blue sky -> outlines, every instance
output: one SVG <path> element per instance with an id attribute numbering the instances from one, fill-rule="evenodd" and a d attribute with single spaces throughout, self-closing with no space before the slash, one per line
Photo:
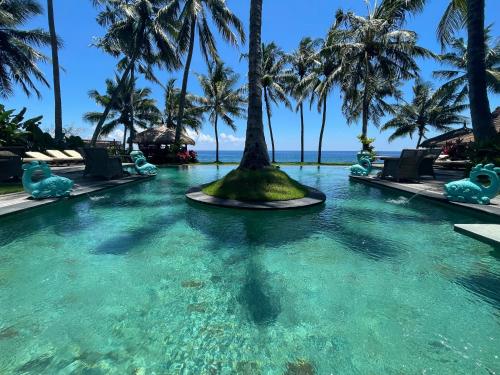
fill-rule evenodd
<path id="1" fill-rule="evenodd" d="M 91 88 L 103 91 L 105 78 L 113 77 L 116 61 L 91 45 L 93 37 L 102 35 L 104 31 L 95 22 L 96 11 L 89 0 L 54 0 L 57 33 L 64 40 L 64 47 L 60 52 L 60 64 L 66 70 L 62 73 L 63 119 L 64 127 L 70 127 L 84 137 L 90 137 L 93 127 L 82 120 L 82 113 L 100 109 L 86 95 Z M 303 36 L 323 37 L 332 22 L 335 11 L 339 8 L 366 15 L 366 5 L 364 0 L 311 0 L 307 2 L 300 0 L 264 0 L 263 40 L 267 42 L 274 41 L 287 52 L 296 48 Z M 347 125 L 340 111 L 340 93 L 336 91 L 330 96 L 323 150 L 355 150 L 359 148 L 356 137 L 360 132 L 360 124 Z M 408 19 L 406 28 L 419 32 L 419 44 L 438 53 L 440 48 L 435 39 L 436 26 L 448 1 L 442 0 L 430 0 L 424 12 Z M 277 150 L 298 150 L 300 146 L 300 122 L 298 114 L 283 107 L 273 108 L 273 126 Z M 44 115 L 43 129 L 53 129 L 53 96 L 50 89 L 42 87 L 42 99 L 28 98 L 19 90 L 5 103 L 8 108 L 18 108 L 27 107 L 29 115 Z M 240 61 L 240 55 L 248 47 L 232 48 L 219 40 L 218 44 L 221 58 L 238 73 L 243 85 L 247 72 L 246 60 Z M 223 127 L 221 131 L 221 150 L 239 150 L 243 148 L 246 120 L 237 120 L 237 132 Z M 321 121 L 321 117 L 314 108 L 305 112 L 306 130 L 305 150 L 316 150 Z M 417 141 L 408 138 L 388 143 L 389 133 L 381 133 L 375 127 L 370 126 L 369 135 L 376 138 L 375 147 L 380 150 L 398 150 L 404 147 L 413 147 Z M 206 67 L 198 48 L 196 48 L 188 90 L 195 93 L 201 93 L 194 73 L 206 73 Z M 198 143 L 194 149 L 203 150 L 215 149 L 212 125 L 206 121 L 200 134 L 195 137 Z M 226 0 L 231 9 L 248 25 L 249 11 L 249 1 Z M 487 23 L 493 23 L 500 13 L 500 0 L 486 0 L 486 13 Z M 432 80 L 432 71 L 440 66 L 435 61 L 423 60 L 419 62 L 422 78 Z M 152 88 L 160 109 L 163 105 L 162 88 L 149 82 L 140 81 L 138 85 Z M 182 72 L 157 71 L 159 79 L 165 82 L 173 77 L 181 81 Z M 26 27 L 46 27 L 45 15 L 31 21 Z M 490 95 L 490 104 L 492 108 L 500 105 L 500 96 Z M 48 79 L 52 79 L 50 64 L 41 66 Z M 406 99 L 411 97 L 411 81 L 404 88 Z M 499 37 L 499 25 L 493 25 L 493 36 Z M 119 129 L 114 135 L 119 140 L 122 133 Z"/>

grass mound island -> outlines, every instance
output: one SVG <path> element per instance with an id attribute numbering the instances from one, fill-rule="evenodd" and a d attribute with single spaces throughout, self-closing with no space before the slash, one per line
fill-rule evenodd
<path id="1" fill-rule="evenodd" d="M 201 191 L 208 195 L 220 198 L 242 201 L 276 201 L 291 200 L 303 198 L 308 195 L 309 189 L 291 178 L 285 173 L 274 167 L 270 167 L 256 171 L 252 170 L 236 169 L 232 171 L 223 178 L 206 185 Z"/>

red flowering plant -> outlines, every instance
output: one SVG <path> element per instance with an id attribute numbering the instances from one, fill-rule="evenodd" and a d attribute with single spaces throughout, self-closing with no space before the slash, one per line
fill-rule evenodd
<path id="1" fill-rule="evenodd" d="M 184 150 L 177 153 L 176 156 L 178 162 L 184 164 L 197 162 L 197 156 L 196 152 Z"/>
<path id="2" fill-rule="evenodd" d="M 460 139 L 455 139 L 457 140 L 453 141 L 446 142 L 442 152 L 443 154 L 448 155 L 451 160 L 464 160 L 468 157 L 467 156 L 468 145 L 465 143 Z"/>

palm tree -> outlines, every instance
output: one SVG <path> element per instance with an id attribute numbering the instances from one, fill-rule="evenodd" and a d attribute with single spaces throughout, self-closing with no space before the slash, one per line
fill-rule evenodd
<path id="1" fill-rule="evenodd" d="M 127 131 L 131 134 L 128 138 L 129 147 L 129 151 L 132 151 L 133 139 L 136 133 L 136 126 L 143 129 L 156 124 L 161 120 L 161 113 L 156 106 L 156 101 L 150 98 L 151 90 L 147 88 L 139 89 L 135 89 L 133 95 L 129 94 L 135 85 L 130 78 L 126 80 L 125 84 L 120 87 L 120 77 L 116 76 L 114 80 L 106 79 L 106 92 L 102 95 L 96 90 L 89 91 L 89 97 L 102 107 L 110 106 L 110 110 L 106 119 L 107 121 L 103 126 L 100 134 L 104 136 L 108 135 L 116 129 L 120 125 L 124 125 L 123 147 L 125 148 L 127 137 Z M 83 115 L 85 121 L 96 123 L 100 121 L 102 114 L 101 112 L 88 112 Z M 133 111 L 134 121 L 132 121 L 132 107 Z M 130 103 L 130 98 L 133 98 L 134 102 Z"/>
<path id="2" fill-rule="evenodd" d="M 301 128 L 301 154 L 300 161 L 304 163 L 304 118 L 303 101 L 298 100 L 305 95 L 299 83 L 309 74 L 312 72 L 314 66 L 313 57 L 320 42 L 320 40 L 314 40 L 308 37 L 305 37 L 300 41 L 298 49 L 287 56 L 287 61 L 292 67 L 286 72 L 287 78 L 290 81 L 289 90 L 291 94 L 298 102 L 296 110 L 300 111 Z"/>
<path id="3" fill-rule="evenodd" d="M 243 156 L 239 168 L 255 170 L 266 168 L 270 166 L 270 162 L 264 135 L 262 113 L 262 50 L 261 45 L 262 11 L 262 0 L 251 0 L 250 5 L 250 22 L 249 55 L 248 94 L 248 115 L 245 145 Z"/>
<path id="4" fill-rule="evenodd" d="M 51 42 L 52 63 L 53 71 L 53 86 L 54 94 L 55 116 L 55 139 L 56 143 L 60 143 L 63 138 L 62 111 L 62 105 L 60 83 L 60 73 L 58 51 L 58 41 L 55 26 L 53 4 L 53 0 L 47 0 L 47 6 L 48 20 Z"/>
<path id="5" fill-rule="evenodd" d="M 243 106 L 246 102 L 243 88 L 234 88 L 240 77 L 230 68 L 225 66 L 223 62 L 218 61 L 208 65 L 208 76 L 202 75 L 197 76 L 205 97 L 200 98 L 201 107 L 204 111 L 209 113 L 209 121 L 213 124 L 214 128 L 216 144 L 216 163 L 220 162 L 219 161 L 218 119 L 221 118 L 224 123 L 234 131 L 236 130 L 236 126 L 233 117 L 243 117 L 245 110 Z"/>
<path id="6" fill-rule="evenodd" d="M 447 44 L 458 30 L 466 27 L 468 35 L 467 48 L 467 74 L 472 127 L 476 143 L 486 143 L 496 136 L 496 131 L 492 121 L 487 92 L 486 40 L 484 31 L 485 5 L 485 0 L 450 0 L 449 4 L 438 27 L 438 38 L 443 46 Z M 427 0 L 383 0 L 394 5 L 401 5 L 405 11 L 415 11 L 421 9 Z"/>
<path id="7" fill-rule="evenodd" d="M 317 100 L 317 105 L 318 111 L 322 113 L 322 123 L 319 137 L 317 162 L 321 165 L 322 155 L 322 147 L 324 131 L 326 125 L 327 107 L 327 100 L 334 87 L 340 83 L 342 68 L 340 57 L 338 53 L 333 53 L 328 41 L 324 41 L 322 46 L 318 53 L 314 55 L 313 60 L 315 65 L 312 72 L 303 79 L 299 84 L 299 89 L 304 93 L 299 100 L 301 103 L 307 96 L 311 95 L 310 101 L 311 105 Z M 337 34 L 330 32 L 329 41 L 333 42 Z"/>
<path id="8" fill-rule="evenodd" d="M 417 80 L 413 88 L 414 97 L 410 103 L 398 104 L 394 105 L 394 117 L 382 127 L 382 131 L 395 129 L 394 133 L 389 137 L 389 142 L 397 138 L 409 136 L 411 139 L 416 132 L 418 136 L 416 147 L 419 148 L 422 140 L 430 127 L 437 131 L 443 132 L 451 130 L 450 125 L 465 123 L 467 118 L 459 114 L 468 107 L 464 102 L 466 95 L 462 92 L 457 92 L 457 87 L 450 86 L 442 87 L 434 91 L 430 83 Z"/>
<path id="9" fill-rule="evenodd" d="M 272 149 L 272 162 L 275 163 L 275 145 L 271 119 L 272 114 L 271 103 L 276 105 L 280 102 L 284 103 L 287 108 L 291 108 L 291 104 L 287 97 L 287 76 L 284 69 L 287 62 L 286 56 L 282 49 L 277 46 L 274 42 L 267 44 L 263 43 L 262 46 L 263 64 L 262 75 L 262 83 L 264 99 L 265 104 Z"/>
<path id="10" fill-rule="evenodd" d="M 467 63 L 467 45 L 463 38 L 452 38 L 449 45 L 451 51 L 443 54 L 439 56 L 439 60 L 443 63 L 451 67 L 453 69 L 435 71 L 433 76 L 437 78 L 446 79 L 447 81 L 443 86 L 459 86 L 466 94 L 468 91 Z M 486 37 L 486 71 L 487 85 L 489 90 L 495 93 L 500 93 L 500 41 L 496 41 L 494 45 L 491 45 L 492 42 L 489 28 L 485 29 Z"/>
<path id="11" fill-rule="evenodd" d="M 467 50 L 467 58 L 468 87 L 472 125 L 475 139 L 479 144 L 486 143 L 495 137 L 497 133 L 492 120 L 487 92 L 486 59 L 486 45 L 484 29 L 485 5 L 485 0 L 467 0 L 467 31 L 468 35 Z"/>
<path id="12" fill-rule="evenodd" d="M 165 104 L 162 120 L 167 127 L 175 130 L 180 98 L 180 89 L 175 86 L 175 79 L 170 79 L 164 88 L 165 92 L 164 96 Z M 183 119 L 183 127 L 182 131 L 184 132 L 187 127 L 195 131 L 199 131 L 202 128 L 204 109 L 197 105 L 201 98 L 187 92 L 185 100 L 185 107 Z"/>
<path id="13" fill-rule="evenodd" d="M 361 100 L 362 138 L 367 138 L 368 126 L 370 118 L 370 108 L 376 96 L 373 78 L 376 74 L 389 83 L 385 88 L 396 87 L 399 81 L 417 77 L 419 69 L 415 58 L 432 56 L 431 52 L 417 45 L 417 33 L 402 28 L 403 19 L 401 15 L 402 11 L 391 5 L 390 1 L 383 1 L 368 11 L 368 15 L 363 17 L 350 12 L 345 13 L 340 9 L 336 15 L 336 22 L 331 32 L 340 33 L 339 42 L 329 46 L 333 52 L 337 51 L 341 53 L 344 63 L 343 81 L 342 86 L 346 95 L 345 100 Z M 391 91 L 383 90 L 386 95 L 392 95 Z M 351 119 L 356 119 L 358 114 L 351 114 Z M 355 107 L 354 103 L 345 107 L 348 108 Z M 361 93 L 359 98 L 357 91 Z"/>
<path id="14" fill-rule="evenodd" d="M 96 19 L 100 25 L 108 28 L 105 36 L 97 41 L 96 45 L 116 57 L 124 54 L 127 59 L 127 63 L 116 88 L 116 94 L 112 94 L 110 102 L 106 105 L 103 113 L 97 125 L 90 144 L 94 145 L 99 136 L 113 104 L 126 81 L 130 78 L 131 74 L 136 68 L 136 63 L 142 61 L 147 65 L 159 64 L 170 70 L 179 67 L 179 60 L 175 45 L 171 39 L 175 32 L 175 21 L 169 11 L 169 5 L 157 0 L 137 0 L 133 2 L 126 2 L 114 0 L 93 0 L 94 5 L 105 6 Z"/>
<path id="15" fill-rule="evenodd" d="M 240 20 L 236 17 L 228 7 L 225 0 L 173 0 L 168 5 L 169 9 L 168 14 L 176 16 L 179 20 L 179 27 L 178 38 L 179 48 L 182 53 L 187 53 L 184 69 L 180 100 L 175 142 L 179 144 L 181 134 L 183 114 L 185 106 L 185 98 L 187 91 L 189 73 L 193 54 L 196 36 L 198 33 L 198 41 L 203 56 L 206 61 L 217 60 L 218 56 L 214 34 L 210 28 L 210 24 L 207 15 L 209 14 L 224 40 L 236 46 L 239 39 L 243 44 L 245 41 L 245 37 L 243 25 Z"/>
<path id="16" fill-rule="evenodd" d="M 23 30 L 19 28 L 32 18 L 43 13 L 42 6 L 35 0 L 4 0 L 0 2 L 0 98 L 6 98 L 13 94 L 13 84 L 19 84 L 24 93 L 28 96 L 33 92 L 39 97 L 41 96 L 37 88 L 33 79 L 40 81 L 43 85 L 50 86 L 37 64 L 41 62 L 47 62 L 47 57 L 35 48 L 50 45 L 51 41 L 50 34 L 40 28 L 28 30 Z"/>

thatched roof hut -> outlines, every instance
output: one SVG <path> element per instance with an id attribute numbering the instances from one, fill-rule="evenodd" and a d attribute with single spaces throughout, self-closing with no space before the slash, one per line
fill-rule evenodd
<path id="1" fill-rule="evenodd" d="M 169 145 L 175 143 L 175 130 L 167 127 L 163 125 L 151 128 L 137 134 L 134 138 L 133 142 L 142 145 Z M 195 141 L 184 133 L 181 136 L 181 144 L 188 145 L 195 145 Z"/>
<path id="2" fill-rule="evenodd" d="M 462 128 L 453 130 L 449 132 L 440 135 L 433 138 L 428 139 L 422 143 L 422 147 L 427 147 L 444 146 L 448 142 L 453 142 L 459 139 L 464 143 L 474 142 L 474 137 L 472 129 L 468 128 L 465 126 Z M 495 127 L 497 132 L 500 133 L 500 107 L 497 107 L 492 114 L 493 123 Z"/>

